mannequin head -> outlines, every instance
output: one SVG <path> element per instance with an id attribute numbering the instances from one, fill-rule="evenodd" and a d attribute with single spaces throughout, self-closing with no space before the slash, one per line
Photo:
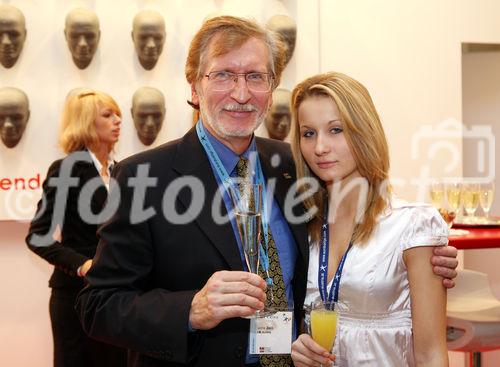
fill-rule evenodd
<path id="1" fill-rule="evenodd" d="M 90 63 L 97 49 L 100 37 L 99 21 L 97 16 L 93 11 L 82 8 L 77 8 L 70 11 L 66 17 L 64 33 L 75 65 L 80 69 L 85 69 Z"/>
<path id="2" fill-rule="evenodd" d="M 150 87 L 141 87 L 133 94 L 132 107 L 131 111 L 132 115 L 139 139 L 144 145 L 150 145 L 153 143 L 162 127 L 165 115 L 165 102 L 163 94 L 157 89 Z"/>
<path id="3" fill-rule="evenodd" d="M 133 24 L 132 37 L 137 55 L 140 63 L 146 70 L 151 70 L 155 66 L 162 51 L 166 35 L 164 19 L 160 13 L 150 10 L 143 10 L 134 16 Z"/>
<path id="4" fill-rule="evenodd" d="M 28 97 L 22 90 L 10 87 L 0 88 L 0 136 L 3 143 L 9 148 L 15 147 L 21 139 L 26 127 L 30 114 Z"/>
<path id="5" fill-rule="evenodd" d="M 24 16 L 20 10 L 10 5 L 0 5 L 0 63 L 6 68 L 11 68 L 16 62 L 19 57 L 23 47 L 26 37 L 25 19 Z"/>
<path id="6" fill-rule="evenodd" d="M 267 24 L 267 28 L 272 31 L 277 33 L 281 38 L 285 45 L 286 49 L 285 60 L 285 64 L 288 64 L 293 54 L 295 47 L 296 41 L 296 37 L 297 29 L 295 21 L 291 17 L 284 15 L 275 15 L 269 19 Z"/>
<path id="7" fill-rule="evenodd" d="M 266 127 L 270 138 L 279 140 L 283 140 L 289 135 L 291 124 L 291 93 L 289 90 L 278 88 L 273 93 L 273 103 L 266 117 L 265 122 Z"/>

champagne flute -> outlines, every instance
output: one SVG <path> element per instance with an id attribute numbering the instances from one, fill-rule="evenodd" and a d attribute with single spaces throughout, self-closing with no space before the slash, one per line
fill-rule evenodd
<path id="1" fill-rule="evenodd" d="M 259 274 L 262 220 L 262 203 L 263 199 L 262 194 L 263 189 L 262 184 L 256 184 L 239 179 L 236 179 L 227 187 L 233 204 L 233 208 L 239 234 L 248 271 L 255 274 Z M 264 310 L 258 311 L 254 315 L 249 317 L 250 318 L 266 316 L 272 312 L 267 306 Z"/>
<path id="2" fill-rule="evenodd" d="M 480 204 L 485 216 L 486 220 L 488 220 L 490 211 L 494 198 L 494 191 L 495 187 L 493 182 L 489 181 L 491 182 L 483 183 L 480 186 L 480 191 L 479 200 Z"/>
<path id="3" fill-rule="evenodd" d="M 443 184 L 440 180 L 436 180 L 431 182 L 429 190 L 430 195 L 432 204 L 436 209 L 439 209 L 443 207 L 444 191 L 444 186 Z"/>
<path id="4" fill-rule="evenodd" d="M 461 193 L 462 189 L 461 187 L 461 183 L 457 181 L 447 183 L 446 192 L 447 200 L 448 204 L 452 211 L 458 214 L 459 211 L 461 206 Z"/>
<path id="5" fill-rule="evenodd" d="M 451 229 L 454 220 L 457 216 L 460 210 L 461 206 L 461 196 L 462 198 L 461 192 L 462 190 L 460 181 L 453 181 L 446 184 L 446 195 L 447 201 L 450 211 L 447 211 L 443 217 L 448 225 L 449 229 Z"/>
<path id="6" fill-rule="evenodd" d="M 468 219 L 469 222 L 473 222 L 474 215 L 476 211 L 479 204 L 479 184 L 472 182 L 468 182 L 463 185 L 462 195 L 465 212 L 467 213 Z"/>
<path id="7" fill-rule="evenodd" d="M 229 186 L 229 192 L 232 200 L 238 231 L 241 241 L 248 271 L 257 275 L 259 264 L 259 251 L 261 232 L 261 218 L 262 196 L 262 185 L 240 181 L 233 183 Z"/>

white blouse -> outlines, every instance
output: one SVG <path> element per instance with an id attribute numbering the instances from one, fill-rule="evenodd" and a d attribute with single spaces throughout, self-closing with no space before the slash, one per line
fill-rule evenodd
<path id="1" fill-rule="evenodd" d="M 448 228 L 438 211 L 427 204 L 408 203 L 394 198 L 391 205 L 379 219 L 377 227 L 368 243 L 362 246 L 354 244 L 346 259 L 340 284 L 338 309 L 339 317 L 337 336 L 333 350 L 337 357 L 337 366 L 392 366 L 397 367 L 414 366 L 410 293 L 407 271 L 403 258 L 403 250 L 419 246 L 443 246 L 448 244 Z M 318 273 L 319 249 L 317 245 L 311 245 L 305 306 L 319 298 Z"/>
<path id="2" fill-rule="evenodd" d="M 106 172 L 107 170 L 107 177 L 103 176 L 101 171 L 102 171 L 103 166 L 94 153 L 89 149 L 88 150 L 88 151 L 91 157 L 95 167 L 101 177 L 102 178 L 106 188 L 109 193 L 109 180 L 111 176 L 111 171 L 114 164 L 114 160 L 110 155 L 108 158 L 107 167 Z"/>

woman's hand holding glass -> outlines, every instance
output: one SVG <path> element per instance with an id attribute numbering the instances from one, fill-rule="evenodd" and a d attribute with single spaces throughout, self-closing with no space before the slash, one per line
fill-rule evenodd
<path id="1" fill-rule="evenodd" d="M 308 315 L 306 315 L 306 322 L 308 329 L 308 334 L 301 334 L 298 338 L 292 345 L 292 357 L 295 366 L 299 367 L 304 366 L 317 366 L 318 362 L 322 366 L 334 366 L 335 357 L 331 352 L 335 341 L 337 326 L 337 318 L 336 303 L 319 301 L 311 304 L 308 310 Z"/>
<path id="2" fill-rule="evenodd" d="M 292 345 L 292 349 L 291 356 L 295 367 L 301 367 L 318 366 L 318 362 L 322 366 L 333 366 L 334 364 L 335 356 L 313 340 L 311 336 L 307 334 L 301 334 Z"/>

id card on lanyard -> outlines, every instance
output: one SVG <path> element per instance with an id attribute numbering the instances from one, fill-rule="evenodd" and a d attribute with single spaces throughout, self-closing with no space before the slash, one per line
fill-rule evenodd
<path id="1" fill-rule="evenodd" d="M 352 246 L 352 240 L 349 244 L 347 249 L 342 257 L 335 274 L 329 292 L 327 288 L 328 284 L 328 269 L 329 247 L 329 236 L 328 213 L 328 208 L 326 208 L 323 223 L 321 229 L 321 233 L 319 253 L 318 285 L 322 301 L 326 304 L 330 304 L 338 301 L 340 281 L 341 280 L 342 272 L 347 256 Z"/>

